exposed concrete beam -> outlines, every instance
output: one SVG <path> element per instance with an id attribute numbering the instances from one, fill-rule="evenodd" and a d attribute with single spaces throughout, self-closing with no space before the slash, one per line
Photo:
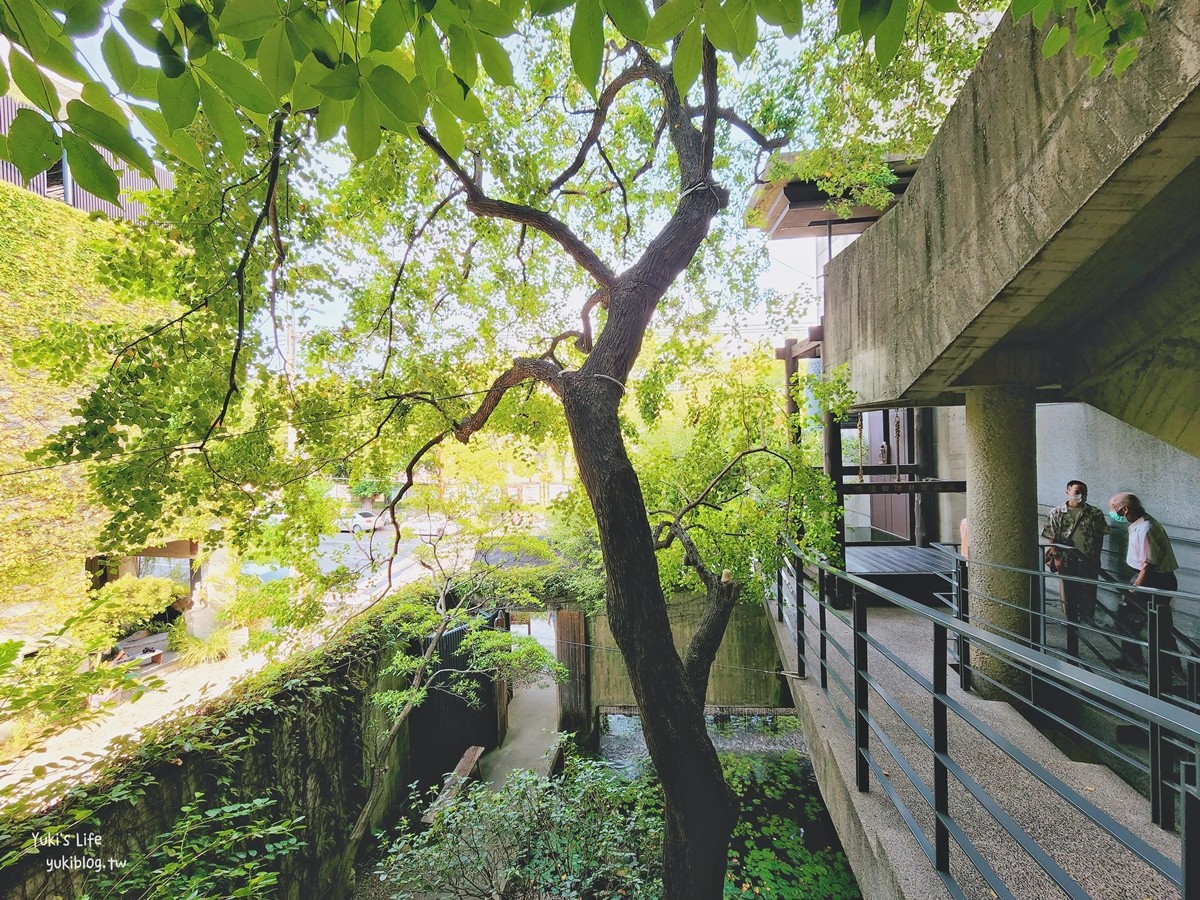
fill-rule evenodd
<path id="1" fill-rule="evenodd" d="M 1039 308 L 1083 267 L 1124 234 L 1200 155 L 1200 0 L 1182 0 L 1156 14 L 1140 60 L 1120 79 L 1087 77 L 1086 66 L 1064 54 L 1047 61 L 1040 54 L 1041 36 L 1028 24 L 1002 23 L 907 192 L 895 208 L 827 267 L 825 356 L 831 364 L 849 362 L 853 386 L 865 405 L 942 402 L 960 395 L 963 376 L 992 349 L 1037 316 Z M 1052 386 L 1055 371 L 1029 372 L 1026 381 Z M 984 364 L 998 371 L 1015 364 L 1011 355 Z M 1104 276 L 1114 280 L 1137 275 L 1127 267 Z M 985 374 L 981 369 L 965 380 L 975 382 Z"/>

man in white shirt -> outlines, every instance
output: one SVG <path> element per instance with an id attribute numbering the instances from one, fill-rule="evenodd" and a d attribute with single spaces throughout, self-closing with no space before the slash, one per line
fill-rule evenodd
<path id="1" fill-rule="evenodd" d="M 1138 497 L 1132 493 L 1122 492 L 1110 498 L 1110 510 L 1119 518 L 1129 522 L 1126 563 L 1136 571 L 1132 586 L 1172 591 L 1179 589 L 1176 573 L 1178 564 L 1165 529 L 1159 522 L 1146 513 Z M 1181 668 L 1174 632 L 1173 616 L 1169 597 L 1165 602 L 1159 600 L 1160 617 L 1164 628 L 1161 649 L 1170 652 L 1167 661 L 1169 671 L 1180 672 Z M 1145 665 L 1140 645 L 1123 640 L 1121 656 L 1114 664 L 1142 670 Z M 1154 595 L 1133 591 L 1128 598 L 1129 602 L 1149 606 Z"/>

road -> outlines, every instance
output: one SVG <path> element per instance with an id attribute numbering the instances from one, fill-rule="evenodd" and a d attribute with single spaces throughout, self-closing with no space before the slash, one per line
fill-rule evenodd
<path id="1" fill-rule="evenodd" d="M 316 554 L 317 561 L 321 571 L 327 573 L 342 565 L 366 575 L 371 570 L 371 556 L 381 563 L 391 554 L 394 531 L 390 528 L 381 528 L 373 533 L 363 531 L 358 534 L 342 533 L 322 536 Z M 290 575 L 290 569 L 249 563 L 242 563 L 242 574 L 255 575 L 267 582 Z M 405 540 L 400 543 L 397 553 L 397 566 L 404 564 L 419 544 L 419 540 Z"/>

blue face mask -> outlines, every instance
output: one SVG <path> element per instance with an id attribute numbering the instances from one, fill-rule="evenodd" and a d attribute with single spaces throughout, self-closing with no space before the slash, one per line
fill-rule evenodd
<path id="1" fill-rule="evenodd" d="M 1117 522 L 1125 521 L 1125 516 L 1121 514 L 1114 510 L 1110 510 L 1109 514 L 1112 519 Z"/>

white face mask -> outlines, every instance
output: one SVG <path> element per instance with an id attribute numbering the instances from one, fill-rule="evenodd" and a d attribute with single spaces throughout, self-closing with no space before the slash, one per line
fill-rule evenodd
<path id="1" fill-rule="evenodd" d="M 1082 504 L 1084 501 L 1083 495 L 1074 493 L 1068 496 L 1069 501 L 1076 504 Z"/>

